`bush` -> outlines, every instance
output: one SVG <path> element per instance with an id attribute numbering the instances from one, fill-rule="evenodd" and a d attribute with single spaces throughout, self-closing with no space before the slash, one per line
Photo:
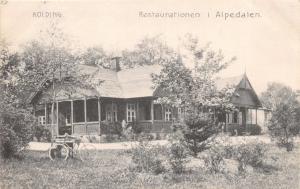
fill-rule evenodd
<path id="1" fill-rule="evenodd" d="M 45 141 L 50 142 L 51 140 L 51 133 L 50 131 L 46 126 L 42 125 L 37 125 L 33 127 L 33 132 L 34 138 L 35 136 L 38 142 L 43 141 Z"/>
<path id="2" fill-rule="evenodd" d="M 250 135 L 260 135 L 262 130 L 260 126 L 256 124 L 252 124 L 251 126 L 250 124 L 248 128 Z"/>
<path id="3" fill-rule="evenodd" d="M 277 139 L 277 143 L 278 147 L 284 148 L 289 152 L 293 150 L 294 148 L 294 144 L 292 136 L 290 139 L 288 139 L 283 137 L 281 138 L 278 137 Z"/>
<path id="4" fill-rule="evenodd" d="M 22 150 L 26 147 L 31 140 L 32 138 L 32 133 L 31 124 L 35 122 L 34 121 L 33 117 L 30 116 L 23 113 L 13 112 L 6 113 L 4 114 L 5 113 L 0 114 L 0 154 L 2 158 L 10 158 L 18 156 Z"/>
<path id="5" fill-rule="evenodd" d="M 188 153 L 186 149 L 186 147 L 183 143 L 179 141 L 180 142 L 175 142 L 171 143 L 171 144 L 168 150 L 168 161 L 171 166 L 173 172 L 177 174 L 183 173 L 185 169 L 185 165 L 187 162 L 187 157 Z"/>
<path id="6" fill-rule="evenodd" d="M 259 143 L 257 144 L 243 144 L 234 149 L 235 153 L 231 153 L 235 156 L 232 157 L 235 158 L 239 163 L 239 171 L 241 172 L 245 172 L 246 168 L 246 165 L 249 165 L 255 168 L 260 167 L 262 166 L 263 160 L 265 156 L 266 149 L 264 145 Z"/>
<path id="7" fill-rule="evenodd" d="M 161 154 L 160 153 L 159 146 L 153 146 L 149 144 L 149 141 L 143 141 L 141 140 L 137 146 L 132 149 L 132 161 L 135 165 L 135 170 L 140 171 L 151 172 L 155 174 L 159 174 L 165 171 L 165 167 L 162 164 L 162 160 L 159 158 Z"/>
<path id="8" fill-rule="evenodd" d="M 180 130 L 183 134 L 184 138 L 184 142 L 185 142 L 188 148 L 192 153 L 193 156 L 197 156 L 198 153 L 207 149 L 211 146 L 209 146 L 210 139 L 212 139 L 214 135 L 218 132 L 218 128 L 214 121 L 209 115 L 205 114 L 190 113 L 186 115 L 185 119 L 185 123 L 181 124 L 183 125 L 176 126 L 176 130 Z"/>
<path id="9" fill-rule="evenodd" d="M 237 124 L 231 124 L 227 126 L 227 131 L 232 135 L 230 136 L 234 136 L 239 135 L 239 136 L 243 135 L 243 134 L 245 130 L 244 128 Z"/>
<path id="10" fill-rule="evenodd" d="M 120 122 L 101 122 L 101 133 L 106 134 L 113 134 L 111 135 L 115 134 L 119 136 L 121 136 L 123 131 L 123 130 L 122 126 Z"/>
<path id="11" fill-rule="evenodd" d="M 212 173 L 215 173 L 224 172 L 225 168 L 224 167 L 225 163 L 224 158 L 224 154 L 223 149 L 221 149 L 217 147 L 213 148 L 210 148 L 207 156 L 204 156 L 204 160 L 206 168 Z"/>

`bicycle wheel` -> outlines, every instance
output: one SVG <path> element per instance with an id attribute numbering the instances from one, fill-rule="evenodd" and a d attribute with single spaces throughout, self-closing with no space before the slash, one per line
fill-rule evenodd
<path id="1" fill-rule="evenodd" d="M 69 156 L 69 149 L 66 145 L 62 144 L 57 144 L 55 145 L 49 149 L 49 157 L 52 161 L 60 159 L 61 160 L 67 160 Z"/>
<path id="2" fill-rule="evenodd" d="M 80 159 L 82 160 L 80 161 L 89 161 L 93 160 L 96 156 L 96 148 L 93 144 L 89 143 L 80 143 L 78 150 L 78 154 Z"/>

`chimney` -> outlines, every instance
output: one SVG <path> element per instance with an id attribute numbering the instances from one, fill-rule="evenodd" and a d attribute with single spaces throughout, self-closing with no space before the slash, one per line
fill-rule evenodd
<path id="1" fill-rule="evenodd" d="M 115 57 L 114 57 L 110 60 L 112 60 L 111 67 L 111 69 L 116 71 L 117 72 L 121 70 L 120 65 L 120 61 L 121 57 L 117 56 Z"/>

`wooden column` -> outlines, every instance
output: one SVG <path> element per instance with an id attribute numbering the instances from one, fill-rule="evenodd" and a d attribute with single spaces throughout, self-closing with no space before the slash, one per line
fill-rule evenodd
<path id="1" fill-rule="evenodd" d="M 250 113 L 251 119 L 250 123 L 252 126 L 252 116 L 253 118 L 252 113 L 252 109 L 250 109 Z"/>
<path id="2" fill-rule="evenodd" d="M 85 134 L 87 134 L 87 113 L 86 109 L 87 111 L 86 104 L 86 100 L 87 100 L 85 96 L 84 101 L 84 116 L 85 120 L 84 118 L 85 128 Z"/>
<path id="3" fill-rule="evenodd" d="M 151 119 L 152 125 L 154 122 L 154 104 L 152 99 L 151 101 Z"/>
<path id="4" fill-rule="evenodd" d="M 162 116 L 162 120 L 166 121 L 165 120 L 164 111 L 164 107 L 161 103 Z"/>
<path id="5" fill-rule="evenodd" d="M 45 117 L 45 123 L 47 126 L 47 103 L 45 103 L 45 113 L 44 111 Z"/>
<path id="6" fill-rule="evenodd" d="M 98 114 L 99 128 L 99 135 L 101 135 L 101 103 L 100 105 L 101 101 L 100 103 L 100 98 L 98 98 Z"/>
<path id="7" fill-rule="evenodd" d="M 74 124 L 73 126 L 74 117 L 73 112 L 74 114 L 73 100 L 71 100 L 71 118 L 70 122 L 71 120 L 72 134 L 74 134 Z"/>
<path id="8" fill-rule="evenodd" d="M 256 117 L 256 126 L 257 124 L 257 108 L 256 111 L 256 115 L 255 113 Z"/>
<path id="9" fill-rule="evenodd" d="M 115 121 L 114 117 L 113 104 L 113 100 L 111 103 L 111 122 L 114 122 Z"/>
<path id="10" fill-rule="evenodd" d="M 137 104 L 136 113 L 136 121 L 140 120 L 139 119 L 139 101 L 137 101 L 136 106 Z"/>
<path id="11" fill-rule="evenodd" d="M 58 111 L 59 106 L 59 102 L 57 100 L 56 103 L 56 117 L 57 115 L 56 119 L 57 123 L 55 124 L 57 125 L 56 130 L 58 136 L 59 134 L 59 109 Z"/>

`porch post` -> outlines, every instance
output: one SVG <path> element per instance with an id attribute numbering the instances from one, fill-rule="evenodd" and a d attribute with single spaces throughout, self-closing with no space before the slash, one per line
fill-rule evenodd
<path id="1" fill-rule="evenodd" d="M 57 116 L 56 114 L 57 118 L 56 116 L 57 121 L 56 119 L 57 123 L 56 125 L 57 125 L 56 131 L 57 129 L 57 135 L 59 135 L 59 109 L 58 111 L 59 106 L 59 102 L 57 100 L 56 103 L 56 112 Z"/>
<path id="2" fill-rule="evenodd" d="M 154 122 L 154 104 L 152 99 L 151 101 L 151 119 L 152 125 Z"/>
<path id="3" fill-rule="evenodd" d="M 251 118 L 250 122 L 252 126 L 252 116 L 253 118 L 252 113 L 252 109 L 250 109 L 250 114 Z"/>
<path id="4" fill-rule="evenodd" d="M 98 96 L 98 114 L 99 128 L 99 136 L 101 133 L 101 105 L 100 102 L 101 104 L 100 99 Z"/>
<path id="5" fill-rule="evenodd" d="M 112 122 L 116 121 L 113 119 L 115 119 L 114 115 L 113 106 L 113 101 L 112 99 L 111 106 L 111 122 Z"/>
<path id="6" fill-rule="evenodd" d="M 73 100 L 71 100 L 71 118 L 70 122 L 71 120 L 72 134 L 74 134 L 74 130 L 73 119 L 74 119 L 73 114 Z"/>
<path id="7" fill-rule="evenodd" d="M 164 107 L 161 103 L 162 111 L 162 120 L 166 121 L 165 120 L 164 111 Z"/>
<path id="8" fill-rule="evenodd" d="M 47 103 L 45 103 L 45 112 L 44 110 L 45 116 L 45 123 L 47 126 Z"/>
<path id="9" fill-rule="evenodd" d="M 256 111 L 256 115 L 255 113 L 256 117 L 256 126 L 257 124 L 257 108 Z"/>
<path id="10" fill-rule="evenodd" d="M 137 101 L 136 105 L 137 103 L 136 116 L 136 121 L 140 120 L 139 119 L 139 101 Z"/>
<path id="11" fill-rule="evenodd" d="M 224 132 L 227 132 L 227 113 L 225 111 L 225 125 Z"/>
<path id="12" fill-rule="evenodd" d="M 85 126 L 85 134 L 87 134 L 87 112 L 86 109 L 87 111 L 86 106 L 86 100 L 87 100 L 85 96 L 84 98 L 84 116 L 85 120 L 84 118 Z"/>

